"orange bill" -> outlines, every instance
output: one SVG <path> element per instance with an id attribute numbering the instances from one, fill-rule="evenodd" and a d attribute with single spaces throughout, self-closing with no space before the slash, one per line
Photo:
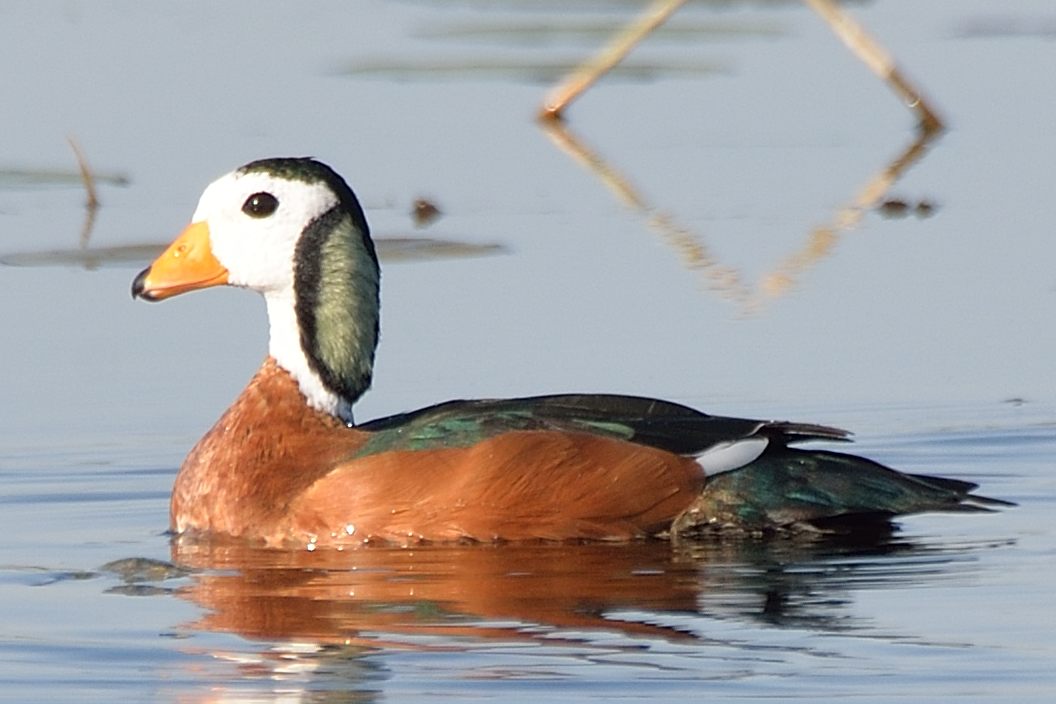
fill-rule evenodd
<path id="1" fill-rule="evenodd" d="M 228 271 L 212 254 L 208 225 L 204 220 L 190 224 L 155 261 L 134 279 L 131 295 L 153 301 L 161 300 L 189 291 L 228 283 Z"/>

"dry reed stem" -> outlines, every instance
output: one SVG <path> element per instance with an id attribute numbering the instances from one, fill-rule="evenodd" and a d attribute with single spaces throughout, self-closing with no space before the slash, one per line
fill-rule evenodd
<path id="1" fill-rule="evenodd" d="M 836 35 L 873 73 L 890 86 L 895 93 L 916 113 L 920 129 L 926 134 L 937 133 L 943 129 L 942 121 L 918 89 L 914 87 L 898 68 L 892 56 L 853 19 L 832 0 L 804 0 L 829 26 Z"/>
<path id="2" fill-rule="evenodd" d="M 687 0 L 655 0 L 639 18 L 628 25 L 620 32 L 599 52 L 576 68 L 557 86 L 550 93 L 539 113 L 540 120 L 559 121 L 568 105 L 627 56 L 633 48 L 649 34 L 662 24 L 684 4 Z"/>
<path id="3" fill-rule="evenodd" d="M 95 177 L 79 144 L 74 137 L 68 136 L 67 141 L 74 153 L 86 192 L 86 214 L 80 235 L 80 243 L 82 248 L 87 247 L 94 227 L 96 216 L 100 203 L 95 185 Z"/>

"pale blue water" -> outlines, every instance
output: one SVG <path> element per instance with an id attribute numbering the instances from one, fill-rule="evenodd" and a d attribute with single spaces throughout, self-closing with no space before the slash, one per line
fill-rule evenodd
<path id="1" fill-rule="evenodd" d="M 655 211 L 636 211 L 550 141 L 532 120 L 554 62 L 588 53 L 637 4 L 505 2 L 314 3 L 309 5 L 26 2 L 0 6 L 0 261 L 0 533 L 0 699 L 15 701 L 571 701 L 658 700 L 1049 701 L 1056 690 L 1055 571 L 1056 329 L 1052 181 L 1056 51 L 1048 2 L 876 2 L 850 7 L 934 100 L 951 128 L 891 190 L 888 197 L 936 204 L 930 217 L 885 218 L 872 209 L 818 258 L 813 229 L 826 224 L 913 139 L 912 116 L 798 3 L 694 3 L 630 58 L 642 72 L 608 78 L 570 109 L 570 128 Z M 504 248 L 477 256 L 384 262 L 383 334 L 375 385 L 357 412 L 362 419 L 453 398 L 600 389 L 663 396 L 718 412 L 825 422 L 856 430 L 859 451 L 904 469 L 964 477 L 1021 506 L 992 516 L 915 516 L 881 546 L 764 544 L 494 547 L 367 551 L 345 556 L 204 552 L 171 546 L 166 534 L 168 489 L 183 454 L 235 396 L 264 354 L 264 307 L 245 291 L 212 291 L 153 306 L 132 302 L 127 291 L 138 264 L 75 267 L 85 210 L 67 135 L 80 143 L 103 180 L 91 247 L 163 244 L 182 228 L 209 179 L 263 155 L 314 154 L 345 174 L 364 202 L 378 237 L 420 236 Z M 444 215 L 428 229 L 415 229 L 408 209 L 419 195 L 436 199 Z M 650 224 L 657 212 L 687 232 L 710 266 Z M 791 275 L 792 285 L 773 297 L 775 274 Z"/>

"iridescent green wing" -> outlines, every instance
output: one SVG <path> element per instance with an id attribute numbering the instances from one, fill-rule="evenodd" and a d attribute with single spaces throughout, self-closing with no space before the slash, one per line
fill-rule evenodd
<path id="1" fill-rule="evenodd" d="M 844 440 L 846 432 L 823 426 L 774 422 L 712 416 L 679 404 L 643 397 L 597 394 L 567 394 L 499 400 L 452 401 L 412 412 L 371 421 L 357 428 L 374 434 L 357 454 L 361 456 L 388 451 L 465 447 L 506 432 L 530 430 L 550 430 L 584 433 L 621 439 L 685 455 L 699 454 L 716 445 L 761 435 L 782 445 L 812 439 Z"/>

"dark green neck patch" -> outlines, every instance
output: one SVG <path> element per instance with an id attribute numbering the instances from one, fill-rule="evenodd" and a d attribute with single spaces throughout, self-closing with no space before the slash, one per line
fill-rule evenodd
<path id="1" fill-rule="evenodd" d="M 379 267 L 369 239 L 357 226 L 352 216 L 339 205 L 309 223 L 297 244 L 295 255 L 295 307 L 303 349 L 310 365 L 329 389 L 351 404 L 370 386 L 375 349 L 379 334 Z"/>

